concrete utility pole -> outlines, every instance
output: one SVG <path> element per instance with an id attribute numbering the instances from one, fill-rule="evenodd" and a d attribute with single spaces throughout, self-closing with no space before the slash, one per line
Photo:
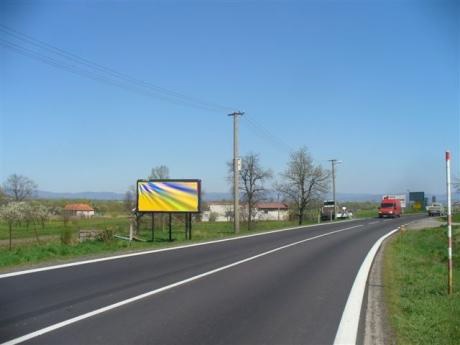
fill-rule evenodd
<path id="1" fill-rule="evenodd" d="M 227 115 L 233 117 L 233 132 L 234 136 L 233 149 L 233 167 L 234 181 L 233 179 L 234 187 L 234 229 L 235 233 L 239 233 L 239 224 L 240 220 L 239 213 L 239 170 L 241 169 L 241 165 L 239 157 L 239 139 L 238 135 L 239 127 L 239 116 L 243 116 L 244 112 L 237 111 Z"/>
<path id="2" fill-rule="evenodd" d="M 330 161 L 332 166 L 332 184 L 333 194 L 334 210 L 333 219 L 336 219 L 336 211 L 337 207 L 336 202 L 336 195 L 335 176 L 335 166 L 338 164 L 342 163 L 342 161 L 336 159 L 332 159 L 328 161 Z"/>

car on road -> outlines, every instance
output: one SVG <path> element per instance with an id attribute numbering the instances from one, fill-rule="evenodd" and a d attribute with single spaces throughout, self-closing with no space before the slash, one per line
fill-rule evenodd
<path id="1" fill-rule="evenodd" d="M 443 216 L 445 213 L 444 207 L 442 203 L 432 203 L 431 205 L 427 207 L 428 216 Z"/>

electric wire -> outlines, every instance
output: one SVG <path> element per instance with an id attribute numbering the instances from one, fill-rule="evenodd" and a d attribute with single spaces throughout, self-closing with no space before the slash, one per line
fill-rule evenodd
<path id="1" fill-rule="evenodd" d="M 0 30 L 16 39 L 34 46 L 38 48 L 43 49 L 51 53 L 85 66 L 89 68 L 94 69 L 102 73 L 107 73 L 112 77 L 121 79 L 137 86 L 148 88 L 155 92 L 161 93 L 170 97 L 175 97 L 185 102 L 190 102 L 220 112 L 235 110 L 231 107 L 212 103 L 171 90 L 158 86 L 146 81 L 138 79 L 126 74 L 105 66 L 64 50 L 55 46 L 9 28 L 2 24 L 0 24 Z"/>
<path id="2" fill-rule="evenodd" d="M 154 97 L 181 106 L 188 106 L 203 110 L 221 113 L 235 110 L 231 107 L 206 101 L 155 85 L 149 82 L 135 78 L 129 75 L 69 52 L 45 42 L 37 39 L 1 24 L 0 25 L 0 31 L 10 36 L 23 44 L 27 44 L 31 45 L 35 48 L 41 49 L 55 56 L 52 57 L 43 53 L 28 48 L 20 44 L 16 43 L 0 38 L 0 45 L 24 56 L 32 58 L 56 68 L 84 77 L 100 82 L 118 87 L 141 95 Z M 259 123 L 248 114 L 242 118 L 252 130 L 254 134 L 273 145 L 276 149 L 291 152 L 293 151 L 292 147 L 283 140 L 269 131 L 266 127 Z"/>

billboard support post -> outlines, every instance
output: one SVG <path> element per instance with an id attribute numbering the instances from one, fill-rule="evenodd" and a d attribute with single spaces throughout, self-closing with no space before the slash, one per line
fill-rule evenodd
<path id="1" fill-rule="evenodd" d="M 188 218 L 189 214 L 187 212 L 185 215 L 184 213 L 184 217 L 185 233 L 185 240 L 189 239 L 188 238 L 189 226 L 189 216 Z"/>
<path id="2" fill-rule="evenodd" d="M 167 214 L 169 215 L 168 225 L 169 227 L 169 240 L 171 243 L 172 239 L 172 213 Z"/>
<path id="3" fill-rule="evenodd" d="M 193 214 L 189 213 L 189 240 L 193 239 L 192 238 L 192 215 Z"/>
<path id="4" fill-rule="evenodd" d="M 152 243 L 155 239 L 155 213 L 152 212 Z"/>
<path id="5" fill-rule="evenodd" d="M 446 165 L 446 176 L 447 198 L 447 203 L 448 209 L 447 213 L 448 227 L 448 294 L 451 295 L 452 293 L 453 268 L 452 255 L 452 221 L 451 198 L 451 180 L 450 163 L 451 155 L 450 151 L 446 151 L 445 155 Z"/>

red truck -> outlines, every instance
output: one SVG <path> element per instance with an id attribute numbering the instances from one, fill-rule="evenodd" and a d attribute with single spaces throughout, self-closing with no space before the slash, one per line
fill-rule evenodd
<path id="1" fill-rule="evenodd" d="M 392 217 L 392 218 L 401 216 L 401 204 L 400 200 L 397 199 L 383 198 L 380 206 L 378 209 L 379 218 L 385 217 Z"/>

